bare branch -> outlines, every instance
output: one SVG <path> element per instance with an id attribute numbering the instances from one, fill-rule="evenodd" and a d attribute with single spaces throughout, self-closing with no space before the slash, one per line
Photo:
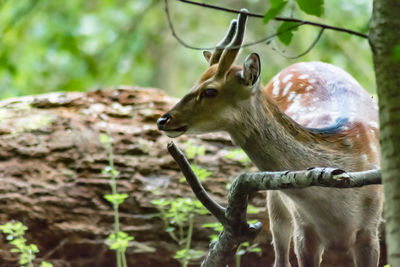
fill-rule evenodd
<path id="1" fill-rule="evenodd" d="M 187 159 L 181 150 L 172 142 L 170 142 L 167 147 L 168 150 L 171 155 L 178 164 L 188 183 L 191 187 L 194 193 L 199 200 L 224 226 L 226 224 L 225 219 L 225 209 L 221 206 L 213 199 L 212 199 L 204 189 L 191 168 L 189 163 Z"/>
<path id="2" fill-rule="evenodd" d="M 169 10 L 168 0 L 164 0 L 165 4 L 165 11 L 169 26 L 169 27 L 174 38 L 183 46 L 190 49 L 197 50 L 212 50 L 218 48 L 218 44 L 216 47 L 199 47 L 193 46 L 187 43 L 181 38 L 178 35 L 175 30 L 175 28 L 173 24 Z M 246 43 L 240 46 L 232 46 L 233 49 L 251 46 L 257 44 L 267 42 L 269 41 L 278 35 L 282 34 L 283 33 L 288 32 L 305 24 L 301 22 L 297 22 L 299 23 L 290 27 L 289 27 L 283 31 L 277 32 L 261 39 L 253 42 Z"/>
<path id="3" fill-rule="evenodd" d="M 280 54 L 280 55 L 288 59 L 297 59 L 305 55 L 311 51 L 313 49 L 320 39 L 325 29 L 323 28 L 321 28 L 316 38 L 315 39 L 307 49 L 303 52 L 297 55 L 293 56 L 288 56 L 286 55 L 278 49 L 274 48 L 272 49 L 276 51 Z"/>
<path id="4" fill-rule="evenodd" d="M 368 35 L 362 33 L 347 29 L 339 27 L 332 26 L 325 24 L 308 21 L 293 18 L 281 17 L 275 17 L 274 20 L 281 21 L 295 22 L 299 23 L 303 25 L 309 25 L 319 27 L 336 31 L 343 32 L 361 37 L 367 39 L 368 39 Z M 194 2 L 196 1 L 184 0 L 177 0 L 183 3 L 200 6 L 206 8 L 208 8 L 222 11 L 232 13 L 238 14 L 242 13 L 240 10 L 232 9 L 213 5 L 209 4 Z M 251 17 L 260 18 L 264 18 L 264 15 L 255 13 L 248 12 L 247 15 Z"/>
<path id="5" fill-rule="evenodd" d="M 168 150 L 178 164 L 192 189 L 195 194 L 207 209 L 211 211 L 223 225 L 224 229 L 217 242 L 211 244 L 209 253 L 203 262 L 201 266 L 205 267 L 214 266 L 223 266 L 231 259 L 240 243 L 253 240 L 262 228 L 261 223 L 249 225 L 247 222 L 247 203 L 249 194 L 262 190 L 274 190 L 297 189 L 313 186 L 344 188 L 359 187 L 374 184 L 381 184 L 381 175 L 379 170 L 372 170 L 357 172 L 346 172 L 340 169 L 334 168 L 310 168 L 306 170 L 298 171 L 266 172 L 244 173 L 236 177 L 230 188 L 228 198 L 228 207 L 225 209 L 215 202 L 207 193 L 201 185 L 191 168 L 189 163 L 185 156 L 173 142 L 168 144 Z"/>

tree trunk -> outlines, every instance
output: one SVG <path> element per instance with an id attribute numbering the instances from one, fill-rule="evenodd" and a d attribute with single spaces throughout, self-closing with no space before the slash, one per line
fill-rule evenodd
<path id="1" fill-rule="evenodd" d="M 375 69 L 379 101 L 380 115 L 380 139 L 382 155 L 381 165 L 385 196 L 384 215 L 386 222 L 386 240 L 388 248 L 388 260 L 391 266 L 400 266 L 400 126 L 400 22 L 399 18 L 400 10 L 400 2 L 397 0 L 374 0 L 373 13 L 370 29 L 370 41 L 373 52 L 373 57 Z"/>

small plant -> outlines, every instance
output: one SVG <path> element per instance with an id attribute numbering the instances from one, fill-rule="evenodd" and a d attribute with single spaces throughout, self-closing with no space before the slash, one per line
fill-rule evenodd
<path id="1" fill-rule="evenodd" d="M 197 158 L 198 156 L 202 156 L 205 155 L 205 148 L 204 146 L 200 146 L 192 145 L 194 144 L 190 141 L 188 141 L 184 143 L 185 147 L 185 151 L 186 155 L 189 159 L 194 159 L 194 160 L 196 164 Z"/>
<path id="2" fill-rule="evenodd" d="M 259 255 L 261 255 L 261 249 L 258 245 L 257 243 L 251 244 L 250 246 L 249 242 L 244 242 L 240 244 L 236 252 L 235 257 L 235 265 L 236 267 L 240 267 L 241 265 L 241 256 L 242 256 L 247 253 L 256 253 Z"/>
<path id="3" fill-rule="evenodd" d="M 204 168 L 202 168 L 197 165 L 191 164 L 191 167 L 194 173 L 199 180 L 199 181 L 203 181 L 207 178 L 213 173 Z M 179 182 L 185 182 L 186 180 L 184 176 L 182 176 L 179 180 Z"/>
<path id="4" fill-rule="evenodd" d="M 236 267 L 240 267 L 241 257 L 242 256 L 247 253 L 256 253 L 261 254 L 261 248 L 257 246 L 259 245 L 257 243 L 251 244 L 248 242 L 242 242 L 238 247 L 235 254 L 235 265 Z M 210 238 L 210 242 L 212 243 L 217 241 L 219 235 L 223 230 L 224 229 L 221 223 L 217 222 L 213 223 L 207 223 L 202 225 L 203 228 L 211 228 L 218 233 L 214 234 L 213 234 L 209 236 Z M 255 214 L 259 212 L 258 208 L 254 206 L 250 205 L 248 205 L 247 209 L 247 213 L 250 214 Z M 249 223 L 251 224 L 256 223 L 256 221 L 250 220 Z"/>
<path id="5" fill-rule="evenodd" d="M 191 244 L 195 215 L 209 213 L 199 201 L 188 198 L 178 198 L 173 200 L 158 199 L 151 202 L 157 207 L 160 212 L 160 217 L 164 222 L 166 231 L 175 242 L 182 248 L 176 252 L 174 258 L 181 262 L 182 266 L 186 267 L 192 259 L 193 260 L 199 259 L 204 255 L 203 251 L 191 249 Z"/>
<path id="6" fill-rule="evenodd" d="M 105 148 L 107 152 L 109 165 L 102 170 L 102 174 L 110 177 L 111 181 L 111 186 L 112 194 L 108 194 L 104 195 L 104 198 L 113 205 L 114 215 L 114 230 L 108 237 L 105 242 L 111 250 L 116 250 L 116 259 L 118 267 L 127 267 L 125 252 L 128 246 L 130 241 L 134 239 L 134 237 L 127 234 L 127 233 L 120 231 L 119 222 L 119 213 L 118 211 L 119 205 L 123 203 L 126 198 L 128 198 L 128 194 L 118 194 L 117 189 L 116 180 L 119 174 L 119 172 L 114 168 L 114 164 L 112 148 L 112 138 L 104 134 L 100 134 L 100 142 Z"/>
<path id="7" fill-rule="evenodd" d="M 0 225 L 0 230 L 5 234 L 7 239 L 11 245 L 16 246 L 9 251 L 19 254 L 19 262 L 20 266 L 25 267 L 33 267 L 33 261 L 35 258 L 35 254 L 39 252 L 39 250 L 35 244 L 26 244 L 26 240 L 24 237 L 25 232 L 28 228 L 20 222 L 15 222 L 11 221 L 6 223 L 7 224 Z M 39 267 L 49 267 L 54 266 L 47 262 L 43 261 Z"/>
<path id="8" fill-rule="evenodd" d="M 213 173 L 204 168 L 202 168 L 198 166 L 197 157 L 205 155 L 205 147 L 203 146 L 199 146 L 193 145 L 193 143 L 189 141 L 184 144 L 185 145 L 185 149 L 184 149 L 186 154 L 189 159 L 193 159 L 194 164 L 190 164 L 193 171 L 197 177 L 200 181 L 203 181 Z M 182 176 L 179 180 L 179 182 L 185 182 L 186 180 L 184 176 Z"/>

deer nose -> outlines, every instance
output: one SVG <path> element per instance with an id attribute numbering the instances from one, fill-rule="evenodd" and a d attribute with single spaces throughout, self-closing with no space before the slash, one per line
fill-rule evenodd
<path id="1" fill-rule="evenodd" d="M 171 119 L 171 115 L 168 113 L 165 114 L 157 120 L 157 125 L 159 130 L 164 130 L 164 128 L 167 122 Z"/>

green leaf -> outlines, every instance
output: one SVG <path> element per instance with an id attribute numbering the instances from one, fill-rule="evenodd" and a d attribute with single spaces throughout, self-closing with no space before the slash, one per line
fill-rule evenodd
<path id="1" fill-rule="evenodd" d="M 112 143 L 113 139 L 109 136 L 105 134 L 100 134 L 99 140 L 100 138 L 100 143 L 104 145 L 108 145 Z"/>
<path id="2" fill-rule="evenodd" d="M 40 267 L 52 267 L 54 266 L 50 263 L 43 261 L 42 263 L 41 261 Z"/>
<path id="3" fill-rule="evenodd" d="M 299 24 L 295 22 L 291 22 L 285 21 L 278 27 L 277 33 L 278 31 L 278 38 L 283 44 L 288 45 L 289 45 L 292 39 L 293 35 L 293 33 L 292 32 L 297 30 L 299 28 L 294 26 L 298 25 Z"/>
<path id="4" fill-rule="evenodd" d="M 255 214 L 259 213 L 259 209 L 256 207 L 250 204 L 249 204 L 247 208 L 247 213 L 250 214 Z"/>
<path id="5" fill-rule="evenodd" d="M 296 1 L 299 6 L 301 10 L 310 15 L 312 15 L 320 17 L 324 12 L 324 0 L 296 0 Z"/>
<path id="6" fill-rule="evenodd" d="M 262 251 L 260 247 L 255 247 L 248 250 L 251 252 L 256 253 L 261 253 Z"/>
<path id="7" fill-rule="evenodd" d="M 118 205 L 124 202 L 125 199 L 128 198 L 128 194 L 106 194 L 105 196 L 104 194 L 104 198 L 109 202 L 112 203 L 116 202 Z"/>
<path id="8" fill-rule="evenodd" d="M 191 141 L 189 141 L 185 143 L 186 149 L 185 147 L 185 152 L 188 158 L 194 158 L 197 156 L 201 156 L 205 155 L 205 147 L 203 146 L 199 146 L 193 145 Z"/>
<path id="9" fill-rule="evenodd" d="M 163 198 L 159 199 L 156 199 L 151 201 L 151 203 L 157 206 L 159 206 L 163 207 L 168 205 L 172 203 L 171 202 L 170 200 L 167 200 Z"/>
<path id="10" fill-rule="evenodd" d="M 199 166 L 192 164 L 191 167 L 193 171 L 197 178 L 201 181 L 203 181 L 213 173 L 211 171 L 210 173 L 207 169 L 199 167 Z M 184 182 L 186 181 L 185 177 L 181 177 L 179 180 L 179 182 Z"/>
<path id="11" fill-rule="evenodd" d="M 118 234 L 112 233 L 111 233 L 105 241 L 105 242 L 109 247 L 112 250 L 125 251 L 129 244 L 129 241 L 133 240 L 134 238 L 133 236 L 129 236 L 127 233 L 123 232 L 118 232 Z"/>
<path id="12" fill-rule="evenodd" d="M 164 230 L 167 232 L 174 232 L 175 230 L 175 228 L 173 227 L 168 227 Z"/>
<path id="13" fill-rule="evenodd" d="M 31 244 L 27 247 L 29 247 L 30 251 L 34 253 L 38 253 L 39 251 L 38 247 L 34 244 Z"/>
<path id="14" fill-rule="evenodd" d="M 174 256 L 173 258 L 176 259 L 181 259 L 186 257 L 187 249 L 180 249 L 182 250 L 178 250 Z"/>
<path id="15" fill-rule="evenodd" d="M 272 19 L 276 17 L 283 9 L 286 6 L 287 2 L 283 0 L 272 0 L 270 1 L 271 5 L 271 7 L 264 15 L 264 19 L 263 17 L 264 23 L 265 24 L 266 24 Z"/>
<path id="16" fill-rule="evenodd" d="M 111 173 L 112 169 L 112 167 L 110 166 L 105 166 L 102 170 L 102 174 L 105 175 L 107 175 Z"/>

